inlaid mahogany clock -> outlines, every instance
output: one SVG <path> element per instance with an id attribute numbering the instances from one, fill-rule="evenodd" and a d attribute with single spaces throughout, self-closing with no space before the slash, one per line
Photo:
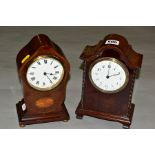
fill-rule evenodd
<path id="1" fill-rule="evenodd" d="M 124 128 L 129 128 L 131 124 L 134 109 L 134 105 L 132 102 L 132 96 L 135 79 L 138 77 L 142 62 L 143 55 L 139 54 L 132 49 L 131 45 L 129 45 L 127 40 L 122 36 L 115 34 L 111 34 L 107 36 L 96 45 L 94 46 L 86 46 L 86 47 L 80 57 L 83 61 L 83 74 L 82 95 L 81 100 L 76 110 L 76 114 L 78 119 L 82 119 L 83 115 L 93 116 L 97 118 L 104 119 L 112 121 L 116 121 L 122 123 Z"/>
<path id="2" fill-rule="evenodd" d="M 22 86 L 23 94 L 23 99 L 16 105 L 19 121 L 20 126 L 24 126 L 29 124 L 40 123 L 55 121 L 65 121 L 69 120 L 69 115 L 64 104 L 65 97 L 66 91 L 66 87 L 69 76 L 70 66 L 68 61 L 60 48 L 45 35 L 41 34 L 36 36 L 18 53 L 17 58 L 17 63 L 19 78 Z"/>

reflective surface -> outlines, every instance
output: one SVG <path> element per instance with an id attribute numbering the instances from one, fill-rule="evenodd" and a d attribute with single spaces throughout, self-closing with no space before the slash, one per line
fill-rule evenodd
<path id="1" fill-rule="evenodd" d="M 57 60 L 54 58 L 47 56 L 39 56 L 38 58 L 34 60 L 34 61 L 29 67 L 27 71 L 26 77 L 28 82 L 32 88 L 42 91 L 45 91 L 50 90 L 54 88 L 59 85 L 59 84 L 62 80 L 63 79 L 64 71 L 62 64 Z"/>
<path id="2" fill-rule="evenodd" d="M 95 88 L 103 92 L 108 93 L 113 93 L 118 92 L 123 89 L 126 85 L 128 81 L 128 78 L 129 74 L 127 69 L 123 63 L 122 63 L 118 60 L 114 58 L 106 57 L 105 58 L 96 60 L 92 65 L 90 69 L 90 79 Z"/>

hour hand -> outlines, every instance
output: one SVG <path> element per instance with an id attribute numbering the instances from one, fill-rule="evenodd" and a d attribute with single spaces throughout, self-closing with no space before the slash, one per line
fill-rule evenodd
<path id="1" fill-rule="evenodd" d="M 50 73 L 50 75 L 54 75 L 56 74 Z"/>
<path id="2" fill-rule="evenodd" d="M 48 75 L 46 74 L 52 75 L 56 75 L 52 73 L 46 73 L 45 71 L 44 76 L 45 74 Z"/>

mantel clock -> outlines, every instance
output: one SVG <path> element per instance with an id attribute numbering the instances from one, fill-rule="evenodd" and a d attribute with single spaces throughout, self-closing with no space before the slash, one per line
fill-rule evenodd
<path id="1" fill-rule="evenodd" d="M 23 95 L 23 99 L 17 103 L 16 107 L 18 115 L 19 121 L 20 126 L 24 126 L 29 124 L 40 123 L 55 121 L 65 121 L 69 120 L 69 115 L 64 104 L 66 91 L 66 87 L 69 76 L 70 66 L 68 61 L 59 46 L 50 40 L 46 35 L 41 34 L 36 36 L 18 53 L 17 58 L 17 65 L 19 77 L 22 87 Z"/>
<path id="2" fill-rule="evenodd" d="M 82 95 L 81 100 L 76 110 L 77 118 L 81 119 L 85 115 L 91 116 L 112 121 L 116 121 L 122 123 L 124 128 L 129 128 L 131 124 L 134 109 L 134 105 L 132 102 L 132 96 L 134 85 L 135 79 L 138 77 L 140 68 L 141 68 L 142 60 L 143 56 L 132 49 L 131 45 L 129 45 L 127 40 L 122 36 L 115 34 L 111 34 L 107 36 L 96 45 L 94 46 L 86 46 L 86 47 L 80 57 L 83 61 L 83 74 Z"/>

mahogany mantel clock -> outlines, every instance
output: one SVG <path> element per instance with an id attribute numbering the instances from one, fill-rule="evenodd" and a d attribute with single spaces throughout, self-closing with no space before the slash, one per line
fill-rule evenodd
<path id="1" fill-rule="evenodd" d="M 129 45 L 127 40 L 122 36 L 115 34 L 111 34 L 107 36 L 96 45 L 94 46 L 87 46 L 83 52 L 80 57 L 83 61 L 83 77 L 82 96 L 81 100 L 76 110 L 76 114 L 78 119 L 82 119 L 83 115 L 91 116 L 112 121 L 116 121 L 122 123 L 124 128 L 129 128 L 131 124 L 134 109 L 134 105 L 132 102 L 132 96 L 135 79 L 138 77 L 139 71 L 141 67 L 143 55 L 139 54 L 132 49 L 131 45 Z"/>
<path id="2" fill-rule="evenodd" d="M 61 120 L 65 121 L 69 120 L 69 115 L 64 104 L 66 90 L 66 86 L 69 75 L 70 66 L 68 61 L 60 48 L 45 35 L 41 34 L 36 36 L 18 53 L 17 58 L 17 64 L 19 77 L 22 87 L 24 98 L 16 105 L 19 121 L 20 126 L 24 126 L 30 124 L 47 122 L 54 121 L 61 121 Z"/>

